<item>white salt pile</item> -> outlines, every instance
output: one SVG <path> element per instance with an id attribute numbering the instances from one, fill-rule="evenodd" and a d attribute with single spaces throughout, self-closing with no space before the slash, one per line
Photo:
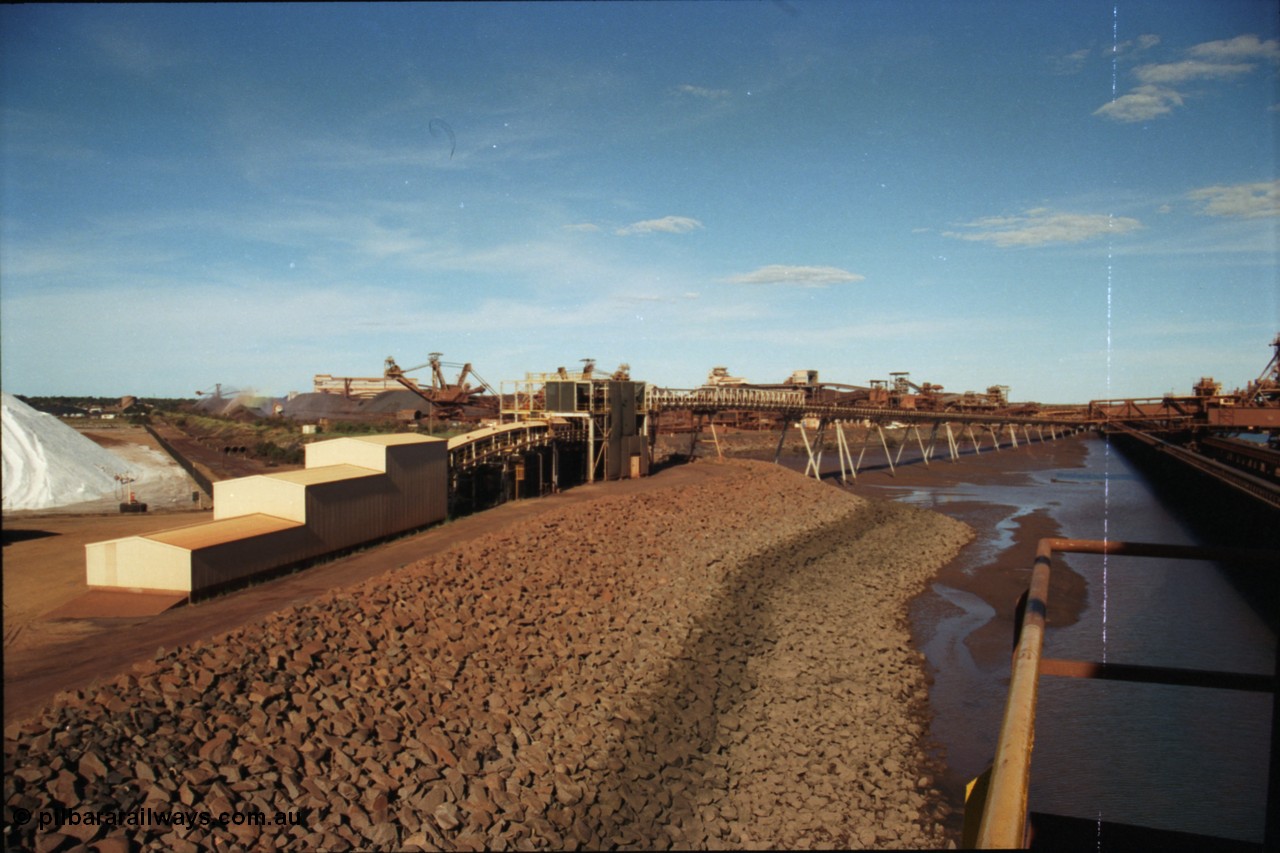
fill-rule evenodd
<path id="1" fill-rule="evenodd" d="M 0 416 L 2 422 L 3 510 L 46 509 L 123 496 L 141 483 L 163 484 L 167 490 L 189 495 L 183 472 L 162 454 L 146 448 L 148 458 L 127 460 L 102 447 L 52 416 L 38 411 L 8 393 L 1 393 Z M 132 478 L 133 485 L 123 485 L 116 477 Z"/>
<path id="2" fill-rule="evenodd" d="M 7 510 L 48 508 L 112 496 L 117 486 L 116 474 L 124 473 L 122 460 L 50 415 L 37 411 L 8 393 L 3 393 L 0 414 L 2 425 L 3 485 L 3 508 Z"/>

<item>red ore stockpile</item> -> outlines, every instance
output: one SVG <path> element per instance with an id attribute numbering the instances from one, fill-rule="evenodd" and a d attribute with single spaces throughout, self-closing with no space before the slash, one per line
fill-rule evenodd
<path id="1" fill-rule="evenodd" d="M 954 840 L 941 826 L 949 813 L 926 757 L 927 692 L 922 657 L 909 646 L 906 604 L 973 535 L 968 527 L 932 512 L 853 496 L 765 462 L 730 461 L 720 477 L 663 491 L 615 492 L 541 513 L 361 584 L 341 589 L 203 642 L 158 653 L 126 674 L 82 691 L 60 694 L 43 712 L 5 727 L 5 813 L 30 816 L 24 825 L 7 819 L 7 846 L 54 851 L 109 840 L 121 848 L 192 851 L 232 845 L 250 849 L 891 848 L 945 847 Z M 56 822 L 73 812 L 125 815 L 125 822 Z M 152 813 L 194 815 L 181 824 L 148 821 Z M 221 815 L 265 815 L 263 821 L 215 819 Z"/>

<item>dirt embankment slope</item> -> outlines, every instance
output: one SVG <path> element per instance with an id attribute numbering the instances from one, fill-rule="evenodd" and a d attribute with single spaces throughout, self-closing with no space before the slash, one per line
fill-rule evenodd
<path id="1" fill-rule="evenodd" d="M 972 535 L 966 526 L 931 512 L 853 497 L 768 464 L 731 461 L 732 477 L 680 489 L 616 494 L 544 512 L 357 586 L 336 590 L 227 633 L 164 654 L 105 685 L 61 697 L 39 715 L 5 729 L 6 805 L 34 816 L 8 843 L 51 850 L 59 845 L 117 835 L 179 852 L 224 841 L 255 847 L 364 848 L 843 846 L 940 847 L 939 799 L 927 772 L 919 711 L 926 693 L 920 658 L 909 646 L 906 603 Z M 297 815 L 294 826 L 37 826 L 38 816 L 56 807 L 88 810 L 175 809 Z"/>

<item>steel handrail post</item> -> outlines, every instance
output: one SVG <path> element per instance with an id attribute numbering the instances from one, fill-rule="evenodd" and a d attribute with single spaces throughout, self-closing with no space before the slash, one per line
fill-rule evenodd
<path id="1" fill-rule="evenodd" d="M 1035 563 L 1017 635 L 1010 685 L 986 799 L 979 826 L 976 846 L 981 849 L 1013 849 L 1026 846 L 1028 792 L 1039 676 L 1045 628 L 1052 552 L 1061 552 L 1226 561 L 1271 567 L 1275 565 L 1276 552 L 1251 549 L 1189 546 L 1107 540 L 1083 540 L 1064 538 L 1048 538 L 1038 541 Z M 1273 792 L 1280 780 L 1280 764 L 1277 760 L 1277 733 L 1280 729 L 1280 713 L 1273 706 L 1269 791 Z M 1278 832 L 1274 824 L 1274 807 L 1269 807 L 1266 832 L 1269 843 Z M 1280 679 L 1280 644 L 1278 640 L 1276 670 Z"/>
<path id="2" fill-rule="evenodd" d="M 979 828 L 977 847 L 984 849 L 1016 849 L 1024 846 L 1026 834 L 1027 808 L 1040 661 L 1042 653 L 1049 586 L 1051 555 L 1057 539 L 1044 539 L 1039 542 L 1020 631 L 1013 659 L 1011 681 L 992 770 L 986 808 Z"/>

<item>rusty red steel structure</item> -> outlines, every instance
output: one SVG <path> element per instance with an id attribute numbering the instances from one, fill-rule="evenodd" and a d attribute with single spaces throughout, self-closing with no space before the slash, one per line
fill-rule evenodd
<path id="1" fill-rule="evenodd" d="M 441 353 L 431 353 L 427 363 L 408 368 L 401 368 L 391 356 L 386 357 L 384 368 L 384 377 L 399 383 L 431 404 L 431 411 L 442 417 L 457 417 L 465 407 L 480 407 L 497 411 L 498 393 L 475 372 L 470 362 L 460 365 L 440 361 Z M 429 366 L 432 372 L 432 385 L 425 388 L 409 378 L 407 374 Z M 460 372 L 455 382 L 448 382 L 443 373 L 442 366 L 460 367 Z M 474 386 L 467 382 L 469 376 L 476 379 L 479 384 Z"/>
<path id="2" fill-rule="evenodd" d="M 1202 377 L 1194 384 L 1190 395 L 1182 396 L 1169 394 L 1158 398 L 1104 399 L 1090 401 L 1087 411 L 1087 419 L 1101 426 L 1119 423 L 1150 432 L 1193 429 L 1238 430 L 1280 430 L 1280 333 L 1272 341 L 1273 354 L 1259 376 L 1241 389 L 1223 394 L 1220 384 L 1211 377 Z"/>
<path id="3" fill-rule="evenodd" d="M 1280 564 L 1280 552 L 1243 549 L 1211 548 L 1117 541 L 1047 538 L 1039 541 L 1029 587 L 1019 606 L 1009 690 L 992 767 L 972 785 L 965 811 L 965 846 L 987 849 L 1015 849 L 1029 846 L 1032 840 L 1028 804 L 1039 680 L 1042 675 L 1099 678 L 1210 688 L 1268 692 L 1273 694 L 1267 807 L 1264 848 L 1280 850 L 1280 702 L 1275 698 L 1280 677 L 1280 643 L 1273 675 L 1229 673 L 1136 665 L 1059 660 L 1043 658 L 1052 556 L 1056 553 L 1077 553 L 1173 559 L 1208 560 L 1275 570 Z"/>
<path id="4" fill-rule="evenodd" d="M 1086 423 L 1083 411 L 1042 415 L 1020 410 L 1016 412 L 983 411 L 940 411 L 929 409 L 905 409 L 884 405 L 872 405 L 865 402 L 828 402 L 820 396 L 809 394 L 803 390 L 744 386 L 723 386 L 691 389 L 653 388 L 649 394 L 650 407 L 656 410 L 685 410 L 703 414 L 740 410 L 769 412 L 784 418 L 811 418 L 852 421 L 895 421 L 903 423 L 965 423 L 1003 425 L 1080 426 Z"/>
<path id="5" fill-rule="evenodd" d="M 1108 433 L 1133 440 L 1206 475 L 1225 485 L 1260 501 L 1274 509 L 1280 510 L 1280 451 L 1260 444 L 1253 445 L 1207 435 L 1194 437 L 1185 445 L 1167 441 L 1150 431 L 1131 428 L 1123 424 L 1112 424 L 1107 429 Z"/>
<path id="6" fill-rule="evenodd" d="M 1124 441 L 1133 441 L 1280 510 L 1280 381 L 1280 334 L 1272 341 L 1273 355 L 1261 374 L 1244 388 L 1225 394 L 1213 377 L 1202 377 L 1192 387 L 1190 396 L 1167 395 L 1158 398 L 1091 400 L 1087 410 L 1087 421 L 1105 435 L 1119 436 Z M 1268 443 L 1242 441 L 1230 436 L 1245 433 L 1270 433 Z"/>

